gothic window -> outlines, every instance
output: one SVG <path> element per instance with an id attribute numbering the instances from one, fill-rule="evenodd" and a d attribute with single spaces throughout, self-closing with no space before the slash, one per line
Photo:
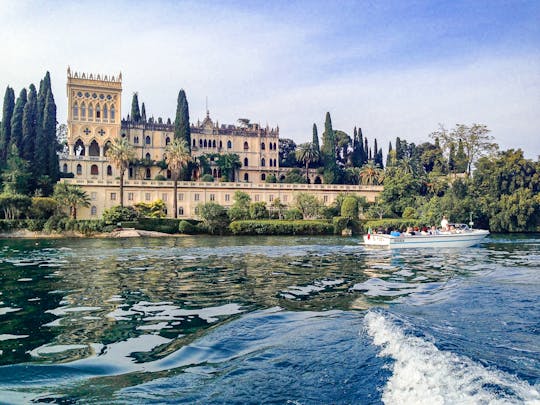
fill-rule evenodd
<path id="1" fill-rule="evenodd" d="M 89 150 L 89 156 L 99 156 L 99 147 L 98 143 L 94 140 L 90 143 Z"/>
<path id="2" fill-rule="evenodd" d="M 215 167 L 213 170 L 213 177 L 216 178 L 217 178 L 218 175 L 217 170 Z"/>
<path id="3" fill-rule="evenodd" d="M 107 168 L 107 176 L 112 176 L 112 174 L 113 174 L 111 165 L 108 165 Z"/>
<path id="4" fill-rule="evenodd" d="M 67 164 L 63 164 L 63 172 L 66 173 L 67 173 L 68 169 Z"/>
<path id="5" fill-rule="evenodd" d="M 272 167 L 273 165 L 273 159 L 269 159 L 269 166 Z"/>
<path id="6" fill-rule="evenodd" d="M 97 208 L 96 206 L 92 206 L 91 209 L 91 216 L 96 216 L 97 214 Z"/>
<path id="7" fill-rule="evenodd" d="M 199 145 L 202 149 L 203 145 L 203 140 L 201 139 L 199 139 Z"/>
<path id="8" fill-rule="evenodd" d="M 244 166 L 246 166 L 247 168 L 248 164 L 248 159 L 247 156 L 244 160 Z"/>
<path id="9" fill-rule="evenodd" d="M 96 107 L 96 119 L 100 119 L 101 117 L 101 111 L 99 103 Z"/>
<path id="10" fill-rule="evenodd" d="M 85 119 L 86 117 L 86 106 L 84 102 L 81 105 L 81 119 Z"/>
<path id="11" fill-rule="evenodd" d="M 149 145 L 151 144 L 151 140 L 150 136 L 146 136 L 145 141 L 146 144 Z"/>
<path id="12" fill-rule="evenodd" d="M 97 176 L 99 174 L 99 170 L 97 164 L 96 166 L 95 164 L 91 166 L 91 175 Z"/>
<path id="13" fill-rule="evenodd" d="M 113 104 L 110 109 L 110 118 L 113 123 L 115 119 L 115 108 Z"/>
<path id="14" fill-rule="evenodd" d="M 171 170 L 167 170 L 166 174 L 166 178 L 169 179 L 173 178 L 172 177 L 172 173 Z"/>
<path id="15" fill-rule="evenodd" d="M 146 160 L 150 160 L 151 158 L 151 157 L 150 153 L 146 153 L 145 158 Z"/>
<path id="16" fill-rule="evenodd" d="M 262 157 L 261 162 L 261 166 L 264 167 L 266 162 L 264 157 L 263 159 Z"/>
<path id="17" fill-rule="evenodd" d="M 167 137 L 165 141 L 165 144 L 168 145 L 169 145 L 171 141 L 169 137 Z"/>
<path id="18" fill-rule="evenodd" d="M 248 150 L 249 148 L 248 142 L 246 140 L 244 143 L 244 148 L 243 146 L 244 150 Z"/>
<path id="19" fill-rule="evenodd" d="M 192 144 L 193 142 L 193 147 L 196 147 L 196 141 L 194 138 L 193 140 Z"/>
<path id="20" fill-rule="evenodd" d="M 265 150 L 265 144 L 264 141 L 261 145 L 261 150 Z"/>
<path id="21" fill-rule="evenodd" d="M 78 104 L 75 102 L 73 106 L 73 115 L 74 119 L 78 119 Z"/>
<path id="22" fill-rule="evenodd" d="M 205 139 L 203 143 L 204 148 L 207 148 L 207 140 Z"/>
<path id="23" fill-rule="evenodd" d="M 76 174 L 78 175 L 82 175 L 82 168 L 81 164 L 78 164 L 76 168 Z"/>
<path id="24" fill-rule="evenodd" d="M 269 143 L 269 147 L 271 151 L 273 148 L 273 147 L 272 143 Z"/>
<path id="25" fill-rule="evenodd" d="M 212 142 L 212 147 L 215 148 L 216 148 L 216 142 L 214 139 Z"/>
<path id="26" fill-rule="evenodd" d="M 135 143 L 133 144 L 138 144 L 139 142 L 139 137 L 137 136 L 135 136 L 133 142 Z"/>
<path id="27" fill-rule="evenodd" d="M 262 174 L 261 175 L 261 180 L 264 181 L 266 180 L 266 174 L 264 173 Z"/>
<path id="28" fill-rule="evenodd" d="M 277 149 L 276 143 L 273 144 L 274 150 L 278 150 Z"/>
<path id="29" fill-rule="evenodd" d="M 223 146 L 223 144 L 221 140 L 219 142 L 219 148 L 221 149 Z"/>
<path id="30" fill-rule="evenodd" d="M 84 156 L 85 154 L 85 146 L 83 142 L 79 139 L 78 139 L 75 144 L 74 147 L 74 152 L 76 156 Z"/>
<path id="31" fill-rule="evenodd" d="M 93 118 L 93 105 L 90 103 L 88 107 L 88 120 L 92 120 Z"/>
<path id="32" fill-rule="evenodd" d="M 103 118 L 106 119 L 108 118 L 108 111 L 106 103 L 103 108 Z"/>
<path id="33" fill-rule="evenodd" d="M 229 139 L 229 141 L 227 141 L 227 148 L 230 149 L 232 148 L 232 143 Z"/>
<path id="34" fill-rule="evenodd" d="M 245 173 L 244 176 L 244 181 L 249 181 L 249 177 L 248 173 Z"/>
<path id="35" fill-rule="evenodd" d="M 151 172 L 150 168 L 146 168 L 146 170 L 145 175 L 146 179 L 150 179 L 151 177 Z"/>

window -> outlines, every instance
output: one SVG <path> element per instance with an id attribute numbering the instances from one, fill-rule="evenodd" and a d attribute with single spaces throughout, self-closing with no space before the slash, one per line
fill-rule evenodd
<path id="1" fill-rule="evenodd" d="M 225 201 L 228 202 L 230 201 L 230 195 L 229 194 L 225 194 Z"/>
<path id="2" fill-rule="evenodd" d="M 138 144 L 139 142 L 139 137 L 137 136 L 135 136 L 133 142 L 135 143 L 133 144 Z"/>
<path id="3" fill-rule="evenodd" d="M 221 149 L 223 146 L 223 144 L 221 140 L 219 142 L 219 148 Z"/>
<path id="4" fill-rule="evenodd" d="M 162 195 L 162 201 L 167 202 L 168 198 L 168 194 L 164 193 Z"/>
<path id="5" fill-rule="evenodd" d="M 193 140 L 192 144 L 193 142 L 193 147 L 196 147 L 196 141 L 194 138 Z"/>
<path id="6" fill-rule="evenodd" d="M 92 206 L 91 209 L 91 216 L 96 216 L 97 214 L 97 208 L 96 206 Z"/>
<path id="7" fill-rule="evenodd" d="M 76 168 L 76 173 L 77 175 L 81 175 L 82 173 L 82 167 L 79 163 Z"/>
<path id="8" fill-rule="evenodd" d="M 73 108 L 73 113 L 74 119 L 78 119 L 78 104 L 76 103 L 74 103 Z"/>
<path id="9" fill-rule="evenodd" d="M 204 148 L 207 148 L 208 144 L 206 138 L 203 143 Z"/>
<path id="10" fill-rule="evenodd" d="M 268 200 L 270 202 L 274 201 L 273 200 L 273 195 L 269 195 Z"/>
<path id="11" fill-rule="evenodd" d="M 106 119 L 108 118 L 108 112 L 107 105 L 104 105 L 103 110 L 103 118 Z"/>
<path id="12" fill-rule="evenodd" d="M 286 195 L 283 196 L 283 201 L 286 202 L 288 201 L 288 196 Z"/>
<path id="13" fill-rule="evenodd" d="M 273 159 L 269 159 L 269 164 L 271 168 L 273 165 Z"/>
<path id="14" fill-rule="evenodd" d="M 210 201 L 215 201 L 215 194 L 210 194 L 209 197 Z"/>
<path id="15" fill-rule="evenodd" d="M 249 148 L 248 142 L 246 141 L 245 140 L 243 148 L 244 150 L 248 150 Z"/>
<path id="16" fill-rule="evenodd" d="M 81 105 L 81 118 L 84 119 L 86 118 L 86 106 L 84 102 Z"/>
<path id="17" fill-rule="evenodd" d="M 111 192 L 110 195 L 110 199 L 111 201 L 115 201 L 116 199 L 116 192 Z"/>
<path id="18" fill-rule="evenodd" d="M 324 203 L 327 203 L 328 201 L 328 196 L 326 195 L 324 195 L 323 198 Z"/>
<path id="19" fill-rule="evenodd" d="M 134 196 L 133 192 L 129 192 L 128 195 L 128 201 L 133 201 L 134 197 Z"/>
<path id="20" fill-rule="evenodd" d="M 92 120 L 93 118 L 93 105 L 91 104 L 89 104 L 88 109 L 88 120 Z"/>
<path id="21" fill-rule="evenodd" d="M 200 196 L 199 194 L 195 194 L 194 197 L 194 201 L 198 201 L 200 200 Z"/>
<path id="22" fill-rule="evenodd" d="M 184 213 L 184 208 L 182 207 L 178 207 L 178 215 L 182 215 L 183 217 Z"/>
<path id="23" fill-rule="evenodd" d="M 150 201 L 151 197 L 151 193 L 145 193 L 145 199 L 146 201 Z"/>
<path id="24" fill-rule="evenodd" d="M 107 167 L 107 176 L 112 176 L 113 172 L 112 174 L 112 167 L 113 166 L 109 165 Z"/>
<path id="25" fill-rule="evenodd" d="M 264 141 L 261 145 L 261 150 L 265 150 L 265 144 Z"/>
<path id="26" fill-rule="evenodd" d="M 201 147 L 202 149 L 203 145 L 203 140 L 201 139 L 199 139 L 199 147 Z"/>
<path id="27" fill-rule="evenodd" d="M 262 173 L 264 174 L 261 174 L 261 180 L 264 181 L 266 180 L 266 174 Z"/>
<path id="28" fill-rule="evenodd" d="M 232 143 L 229 139 L 229 141 L 227 141 L 227 148 L 230 149 L 232 148 Z"/>
<path id="29" fill-rule="evenodd" d="M 254 200 L 255 202 L 259 202 L 259 198 L 260 199 L 258 194 L 254 196 Z"/>
<path id="30" fill-rule="evenodd" d="M 98 143 L 94 140 L 90 143 L 88 153 L 89 151 L 89 156 L 93 156 L 96 157 L 100 155 L 100 149 Z M 97 170 L 97 165 L 96 168 Z"/>
<path id="31" fill-rule="evenodd" d="M 269 147 L 271 151 L 273 148 L 273 147 L 272 143 L 269 143 Z"/>
<path id="32" fill-rule="evenodd" d="M 150 168 L 146 168 L 146 170 L 145 175 L 146 179 L 150 179 L 151 177 L 151 172 Z"/>
<path id="33" fill-rule="evenodd" d="M 178 199 L 179 201 L 183 201 L 184 199 L 184 195 L 183 193 L 179 193 L 178 195 Z"/>
<path id="34" fill-rule="evenodd" d="M 212 142 L 212 147 L 215 148 L 216 148 L 216 142 L 214 139 Z"/>
<path id="35" fill-rule="evenodd" d="M 150 136 L 146 136 L 145 141 L 146 144 L 149 145 L 151 144 L 151 140 Z"/>
<path id="36" fill-rule="evenodd" d="M 68 169 L 68 168 L 67 164 L 63 164 L 63 170 L 61 170 L 65 173 L 67 173 Z"/>
<path id="37" fill-rule="evenodd" d="M 101 117 L 101 112 L 99 104 L 96 107 L 96 119 L 100 119 Z"/>
<path id="38" fill-rule="evenodd" d="M 244 166 L 248 166 L 248 159 L 247 156 L 244 160 Z"/>
<path id="39" fill-rule="evenodd" d="M 96 200 L 97 198 L 97 192 L 91 192 L 91 200 Z"/>
<path id="40" fill-rule="evenodd" d="M 150 153 L 146 153 L 145 158 L 147 160 L 151 160 L 151 156 Z"/>
<path id="41" fill-rule="evenodd" d="M 264 157 L 263 159 L 262 157 L 261 162 L 261 166 L 264 167 L 266 162 Z"/>
<path id="42" fill-rule="evenodd" d="M 244 176 L 244 181 L 249 181 L 249 177 L 248 173 L 245 173 Z"/>
<path id="43" fill-rule="evenodd" d="M 169 145 L 171 141 L 169 137 L 167 137 L 165 141 L 165 144 L 168 145 Z"/>
<path id="44" fill-rule="evenodd" d="M 114 106 L 115 105 L 111 106 L 110 113 L 110 118 L 113 123 L 115 119 L 115 110 Z"/>

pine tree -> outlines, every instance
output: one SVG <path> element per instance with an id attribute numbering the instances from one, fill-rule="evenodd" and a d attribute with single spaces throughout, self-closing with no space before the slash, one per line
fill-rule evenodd
<path id="1" fill-rule="evenodd" d="M 316 125 L 314 122 L 313 127 L 313 135 L 312 142 L 314 146 L 314 149 L 319 157 L 319 159 L 315 162 L 313 163 L 320 163 L 320 156 L 321 154 L 320 147 L 318 134 L 318 130 Z"/>
<path id="2" fill-rule="evenodd" d="M 3 104 L 3 111 L 1 124 L 0 131 L 0 167 L 5 166 L 6 161 L 9 150 L 9 148 L 11 137 L 11 122 L 15 106 L 15 99 L 14 90 L 8 86 L 6 89 Z"/>
<path id="3" fill-rule="evenodd" d="M 183 89 L 181 89 L 178 96 L 175 122 L 174 137 L 178 139 L 182 139 L 186 141 L 187 147 L 189 152 L 191 152 L 191 138 L 189 118 L 189 108 L 185 92 Z"/>
<path id="4" fill-rule="evenodd" d="M 334 184 L 338 182 L 338 168 L 336 162 L 336 143 L 334 131 L 332 127 L 331 117 L 329 112 L 327 112 L 325 122 L 325 130 L 323 134 L 323 143 L 321 151 L 324 167 L 324 171 L 323 175 L 325 183 L 330 184 Z"/>
<path id="5" fill-rule="evenodd" d="M 144 121 L 144 124 L 147 120 L 146 115 L 145 103 L 143 101 L 141 108 L 141 119 L 143 123 Z"/>
<path id="6" fill-rule="evenodd" d="M 132 101 L 131 112 L 131 119 L 134 123 L 138 123 L 141 119 L 141 115 L 139 105 L 138 97 L 138 93 L 136 91 L 133 95 Z"/>
<path id="7" fill-rule="evenodd" d="M 33 163 L 35 146 L 37 131 L 37 124 L 38 120 L 37 113 L 37 95 L 35 86 L 32 84 L 29 86 L 28 99 L 23 111 L 22 134 L 22 140 L 21 157 L 25 160 L 31 162 L 31 168 L 33 172 Z"/>
<path id="8" fill-rule="evenodd" d="M 27 91 L 24 87 L 20 93 L 17 99 L 14 110 L 11 122 L 11 138 L 10 143 L 15 144 L 17 147 L 18 151 L 20 151 L 22 147 L 23 129 L 22 131 L 23 123 L 23 116 L 24 108 L 27 102 Z"/>

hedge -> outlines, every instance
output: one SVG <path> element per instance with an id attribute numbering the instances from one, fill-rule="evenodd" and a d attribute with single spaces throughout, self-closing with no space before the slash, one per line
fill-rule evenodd
<path id="1" fill-rule="evenodd" d="M 282 220 L 241 220 L 232 222 L 229 227 L 231 231 L 234 235 L 323 235 L 332 234 L 334 230 L 333 225 L 326 221 L 316 220 L 296 220 L 292 221 Z"/>
<path id="2" fill-rule="evenodd" d="M 420 219 L 412 219 L 390 218 L 379 220 L 373 220 L 367 221 L 364 225 L 364 231 L 370 228 L 375 229 L 381 228 L 386 229 L 400 229 L 417 226 L 419 227 L 425 225 Z"/>
<path id="3" fill-rule="evenodd" d="M 43 231 L 47 233 L 55 232 L 59 233 L 67 231 L 79 232 L 87 236 L 97 232 L 107 231 L 104 222 L 101 220 L 76 220 L 70 219 L 64 216 L 56 215 L 46 220 L 42 219 L 29 219 L 7 220 L 0 220 L 0 231 L 4 232 L 19 229 L 26 229 L 30 231 Z"/>
<path id="4" fill-rule="evenodd" d="M 333 222 L 334 234 L 341 235 L 343 230 L 347 228 L 351 229 L 353 234 L 356 235 L 360 234 L 364 231 L 362 225 L 358 219 L 354 219 L 347 217 L 339 216 L 337 217 L 333 217 Z"/>

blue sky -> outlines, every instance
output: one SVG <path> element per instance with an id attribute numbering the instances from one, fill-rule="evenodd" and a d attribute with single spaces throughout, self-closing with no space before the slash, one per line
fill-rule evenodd
<path id="1" fill-rule="evenodd" d="M 212 117 L 222 123 L 233 123 L 241 117 L 272 126 L 279 125 L 282 137 L 293 138 L 297 143 L 310 140 L 312 123 L 317 123 L 321 132 L 326 111 L 331 111 L 334 127 L 352 133 L 353 126 L 360 126 L 368 139 L 378 138 L 379 145 L 386 145 L 397 136 L 416 142 L 424 142 L 440 122 L 451 128 L 457 123 L 484 123 L 503 148 L 523 148 L 528 156 L 536 158 L 540 153 L 540 2 L 536 1 L 410 1 L 324 1 L 288 2 L 122 1 L 104 2 L 0 1 L 0 37 L 3 57 L 0 66 L 0 89 L 10 84 L 17 91 L 32 82 L 38 82 L 47 69 L 51 72 L 60 121 L 65 120 L 65 92 L 66 68 L 69 64 L 73 70 L 109 74 L 123 73 L 123 114 L 127 114 L 133 92 L 137 90 L 150 115 L 173 118 L 179 89 L 186 89 L 193 122 L 204 117 L 206 96 Z"/>

